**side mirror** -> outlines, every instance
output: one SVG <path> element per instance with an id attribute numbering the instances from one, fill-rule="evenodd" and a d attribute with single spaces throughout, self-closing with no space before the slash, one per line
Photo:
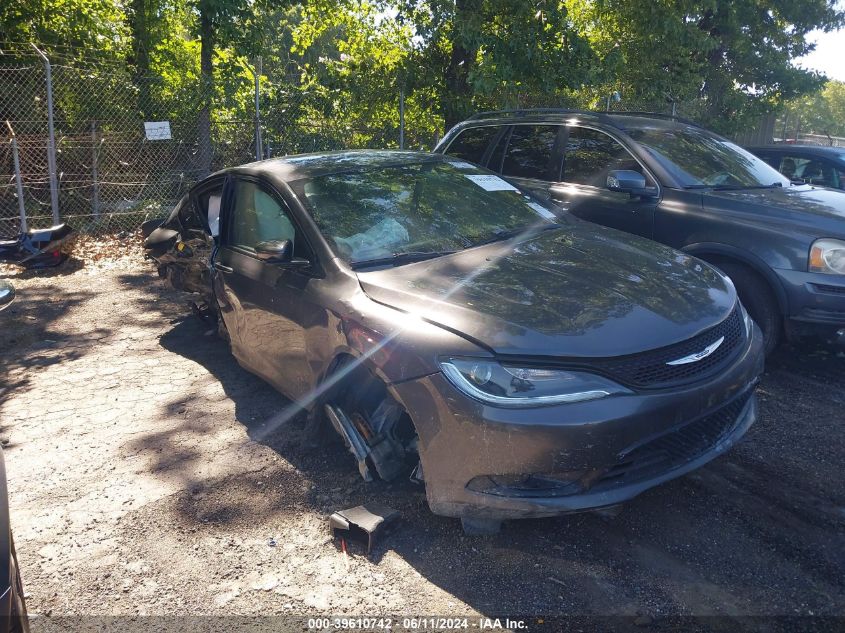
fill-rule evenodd
<path id="1" fill-rule="evenodd" d="M 293 257 L 294 246 L 292 240 L 287 239 L 283 240 L 273 240 L 261 242 L 256 245 L 255 251 L 258 258 L 267 263 L 279 264 L 291 266 L 306 266 L 311 263 L 306 259 L 298 258 Z"/>
<path id="2" fill-rule="evenodd" d="M 285 240 L 274 240 L 261 242 L 256 245 L 255 250 L 257 257 L 263 261 L 269 263 L 288 263 L 292 261 L 293 255 L 293 242 L 287 239 Z"/>
<path id="3" fill-rule="evenodd" d="M 12 303 L 15 297 L 15 290 L 12 284 L 4 280 L 0 280 L 0 310 L 2 310 Z"/>
<path id="4" fill-rule="evenodd" d="M 646 190 L 647 184 L 645 177 L 638 172 L 631 170 L 613 170 L 608 173 L 606 181 L 606 186 L 609 190 L 627 193 L 636 194 L 642 193 Z"/>

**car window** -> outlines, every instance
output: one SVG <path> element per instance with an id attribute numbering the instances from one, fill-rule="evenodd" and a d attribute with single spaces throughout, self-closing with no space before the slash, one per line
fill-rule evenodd
<path id="1" fill-rule="evenodd" d="M 205 229 L 204 224 L 198 215 L 196 208 L 193 204 L 188 203 L 186 199 L 181 205 L 178 213 L 179 217 L 179 221 L 185 234 L 185 240 L 192 235 L 190 234 L 199 232 L 205 234 Z"/>
<path id="2" fill-rule="evenodd" d="M 297 246 L 296 231 L 285 206 L 273 195 L 263 189 L 258 183 L 245 180 L 237 180 L 234 184 L 230 229 L 227 241 L 228 245 L 253 250 L 257 244 L 264 241 L 283 240 L 291 240 L 294 244 L 294 250 L 296 254 Z"/>
<path id="3" fill-rule="evenodd" d="M 809 184 L 830 187 L 838 187 L 836 170 L 833 166 L 820 160 L 795 157 L 784 157 L 781 162 L 780 169 L 781 173 L 794 180 L 799 180 Z M 791 170 L 791 174 L 786 172 Z"/>
<path id="4" fill-rule="evenodd" d="M 501 172 L 505 149 L 508 144 L 513 129 L 512 127 L 502 134 L 492 151 L 487 164 L 487 168 L 497 172 Z"/>
<path id="5" fill-rule="evenodd" d="M 555 181 L 559 179 L 559 168 L 555 169 L 552 163 L 560 126 L 554 125 L 515 125 L 504 155 L 501 171 L 504 175 L 516 177 Z"/>
<path id="6" fill-rule="evenodd" d="M 649 185 L 655 185 L 642 167 L 622 145 L 610 136 L 599 131 L 586 128 L 570 127 L 565 152 L 563 181 L 570 183 L 605 187 L 608 171 L 613 170 L 633 170 L 645 176 Z"/>
<path id="7" fill-rule="evenodd" d="M 500 129 L 497 125 L 471 128 L 462 131 L 455 140 L 451 143 L 446 151 L 447 155 L 452 155 L 471 162 L 481 164 L 486 150 L 489 145 L 493 140 Z"/>
<path id="8" fill-rule="evenodd" d="M 206 218 L 211 234 L 216 237 L 219 233 L 219 218 L 223 187 L 223 180 L 222 180 L 205 189 L 196 196 L 196 206 L 200 218 Z"/>
<path id="9" fill-rule="evenodd" d="M 797 160 L 803 160 L 801 159 L 797 159 L 791 155 L 778 158 L 764 158 L 764 161 L 776 168 L 781 173 L 788 178 L 792 179 L 796 179 L 797 164 Z"/>
<path id="10" fill-rule="evenodd" d="M 319 176 L 294 183 L 294 189 L 307 206 L 314 220 L 334 251 L 346 261 L 357 262 L 404 253 L 436 252 L 462 250 L 485 240 L 514 231 L 549 224 L 556 216 L 551 208 L 527 195 L 500 177 L 486 170 L 447 160 L 443 162 L 425 162 Z"/>
<path id="11" fill-rule="evenodd" d="M 648 154 L 684 188 L 707 188 L 736 189 L 755 187 L 788 186 L 789 182 L 785 177 L 762 160 L 731 142 L 699 128 L 679 124 L 674 127 L 652 126 L 627 130 L 628 134 L 638 145 L 641 150 Z"/>

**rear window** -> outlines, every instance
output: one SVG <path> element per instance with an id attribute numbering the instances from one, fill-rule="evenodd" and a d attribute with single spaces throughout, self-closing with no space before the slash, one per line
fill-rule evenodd
<path id="1" fill-rule="evenodd" d="M 507 147 L 502 168 L 502 173 L 508 176 L 553 181 L 559 180 L 560 167 L 553 165 L 553 159 L 560 126 L 554 125 L 515 125 Z"/>
<path id="2" fill-rule="evenodd" d="M 446 152 L 449 155 L 455 156 L 473 163 L 481 164 L 484 157 L 485 151 L 500 129 L 498 126 L 486 126 L 467 129 L 461 132 L 457 138 L 450 144 Z"/>

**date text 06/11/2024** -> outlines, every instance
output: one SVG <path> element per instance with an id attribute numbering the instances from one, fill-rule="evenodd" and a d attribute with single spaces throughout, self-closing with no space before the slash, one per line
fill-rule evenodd
<path id="1" fill-rule="evenodd" d="M 469 629 L 484 630 L 518 630 L 527 631 L 529 626 L 527 621 L 520 619 L 498 618 L 489 618 L 485 617 L 473 618 L 460 617 L 456 618 L 442 617 L 403 617 L 399 618 L 385 617 L 319 617 L 307 619 L 307 627 L 311 630 L 360 630 L 365 631 L 388 630 L 411 631 L 422 630 L 437 631 Z"/>

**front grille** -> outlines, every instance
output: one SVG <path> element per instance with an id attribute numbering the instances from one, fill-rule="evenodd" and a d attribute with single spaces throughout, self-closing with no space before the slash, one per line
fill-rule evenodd
<path id="1" fill-rule="evenodd" d="M 729 316 L 718 325 L 684 342 L 635 355 L 598 360 L 590 364 L 615 381 L 636 388 L 659 388 L 677 385 L 705 378 L 714 374 L 725 365 L 736 355 L 745 339 L 743 320 L 738 305 Z M 666 363 L 700 352 L 722 337 L 724 341 L 712 354 L 700 360 L 680 365 L 670 365 Z"/>
<path id="2" fill-rule="evenodd" d="M 812 283 L 811 285 L 816 291 L 821 292 L 833 294 L 841 294 L 845 295 L 845 287 L 838 286 L 834 286 L 825 284 Z"/>
<path id="3" fill-rule="evenodd" d="M 619 455 L 617 463 L 600 477 L 591 488 L 593 491 L 632 483 L 652 478 L 694 460 L 713 448 L 736 427 L 739 417 L 754 391 L 748 392 L 712 413 L 668 432 Z"/>

